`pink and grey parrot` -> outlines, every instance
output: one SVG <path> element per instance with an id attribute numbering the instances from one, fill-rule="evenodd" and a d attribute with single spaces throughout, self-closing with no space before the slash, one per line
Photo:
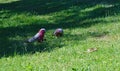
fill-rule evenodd
<path id="1" fill-rule="evenodd" d="M 45 31 L 47 31 L 43 28 L 41 28 L 38 33 L 31 38 L 26 41 L 29 43 L 36 41 L 41 42 L 44 40 Z"/>
<path id="2" fill-rule="evenodd" d="M 63 29 L 61 28 L 59 28 L 55 30 L 53 34 L 54 36 L 59 37 L 63 36 Z"/>

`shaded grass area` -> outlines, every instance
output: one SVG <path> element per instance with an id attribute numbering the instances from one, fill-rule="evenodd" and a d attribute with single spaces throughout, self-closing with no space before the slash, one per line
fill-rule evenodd
<path id="1" fill-rule="evenodd" d="M 1 38 L 0 39 L 0 57 L 7 56 L 12 56 L 16 54 L 22 54 L 38 52 L 47 51 L 51 51 L 55 48 L 57 47 L 61 47 L 66 46 L 60 42 L 64 42 L 64 40 L 74 41 L 79 40 L 85 40 L 88 36 L 92 36 L 95 37 L 105 35 L 109 33 L 108 31 L 102 32 L 89 32 L 85 34 L 77 35 L 69 35 L 71 34 L 67 31 L 63 39 L 62 37 L 61 40 L 53 38 L 50 33 L 54 31 L 52 30 L 55 29 L 59 27 L 61 27 L 64 29 L 69 29 L 71 30 L 77 28 L 87 28 L 92 26 L 101 22 L 104 22 L 104 24 L 107 24 L 103 21 L 105 20 L 95 20 L 94 22 L 94 19 L 99 18 L 103 18 L 109 16 L 118 15 L 120 12 L 120 1 L 118 0 L 93 0 L 95 1 L 87 0 L 65 0 L 58 0 L 60 1 L 52 0 L 21 0 L 16 2 L 6 3 L 0 4 L 0 23 L 1 21 L 2 25 L 0 25 L 0 37 L 3 37 Z M 53 16 L 46 22 L 42 22 L 42 24 L 40 20 L 37 20 L 37 22 L 34 20 L 31 22 L 28 21 L 30 24 L 26 25 L 25 26 L 24 23 L 27 23 L 27 21 L 24 21 L 23 22 L 21 18 L 19 22 L 19 18 L 14 20 L 15 22 L 15 24 L 22 23 L 23 25 L 13 26 L 1 27 L 4 26 L 4 23 L 8 23 L 7 20 L 10 21 L 9 19 L 11 19 L 14 15 L 18 16 L 16 14 L 20 14 L 23 13 L 29 13 L 31 14 L 30 17 L 33 15 L 38 16 L 44 15 Z M 44 27 L 49 32 L 46 37 L 49 39 L 43 43 L 35 43 L 25 46 L 24 45 L 24 40 L 25 40 L 36 33 L 41 27 Z M 49 21 L 53 20 L 53 22 L 51 22 Z M 11 22 L 10 24 L 14 23 L 14 22 Z M 56 43 L 51 43 L 53 42 L 58 42 Z M 25 18 L 23 17 L 22 17 L 23 19 Z M 46 20 L 45 18 L 44 21 Z M 92 21 L 89 21 L 90 20 Z M 48 37 L 49 36 L 51 37 Z M 15 38 L 17 39 L 14 39 Z"/>
<path id="2" fill-rule="evenodd" d="M 29 0 L 31 1 L 27 0 L 21 0 L 14 2 L 10 3 L 0 4 L 0 9 L 3 9 L 12 10 L 12 12 L 20 12 L 18 13 L 25 12 L 30 12 L 34 13 L 34 12 L 38 14 L 46 14 L 59 11 L 67 9 L 72 6 L 80 6 L 81 9 L 84 8 L 96 5 L 97 4 L 113 4 L 118 3 L 119 0 L 114 0 L 116 1 L 111 0 L 113 1 L 109 0 L 92 0 L 94 1 L 87 0 L 83 1 L 85 0 L 68 0 L 70 1 L 66 0 L 67 1 L 63 0 L 58 0 L 60 1 L 52 0 Z"/>
<path id="3" fill-rule="evenodd" d="M 26 13 L 24 12 L 28 13 L 28 12 L 33 14 L 42 15 L 52 13 L 58 12 L 60 11 L 69 9 L 70 7 L 74 7 L 74 6 L 76 7 L 75 11 L 72 12 L 74 13 L 73 18 L 76 15 L 78 15 L 80 9 L 81 10 L 87 8 L 89 8 L 95 6 L 99 4 L 106 5 L 108 5 L 108 9 L 107 7 L 101 7 L 97 9 L 94 10 L 94 12 L 89 12 L 87 13 L 91 15 L 91 17 L 106 16 L 105 14 L 109 14 L 109 13 L 113 14 L 117 12 L 118 14 L 119 10 L 118 11 L 119 4 L 119 0 L 112 1 L 110 0 L 93 0 L 95 1 L 85 0 L 86 1 L 82 0 L 75 0 L 77 1 L 71 0 L 67 1 L 61 0 L 58 1 L 54 0 L 48 1 L 50 0 L 33 0 L 35 1 L 31 0 L 32 1 L 26 0 L 20 0 L 18 1 L 7 3 L 0 4 L 0 10 L 9 10 L 6 13 L 12 13 L 11 14 L 11 15 L 15 13 Z M 109 7 L 109 5 L 113 5 L 113 7 Z M 0 14 L 1 14 L 5 13 L 5 12 L 1 13 Z M 95 14 L 94 16 L 91 14 Z"/>

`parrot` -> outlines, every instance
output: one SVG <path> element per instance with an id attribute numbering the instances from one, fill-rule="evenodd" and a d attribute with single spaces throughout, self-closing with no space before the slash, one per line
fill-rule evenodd
<path id="1" fill-rule="evenodd" d="M 62 28 L 58 28 L 54 31 L 53 35 L 57 37 L 59 37 L 63 36 L 63 29 Z"/>
<path id="2" fill-rule="evenodd" d="M 41 28 L 38 32 L 39 33 L 37 33 L 31 38 L 26 41 L 29 43 L 36 41 L 41 42 L 44 40 L 44 36 L 46 31 L 45 28 Z"/>

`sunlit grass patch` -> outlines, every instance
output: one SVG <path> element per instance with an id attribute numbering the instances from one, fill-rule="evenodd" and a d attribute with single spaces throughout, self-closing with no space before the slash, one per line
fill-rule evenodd
<path id="1" fill-rule="evenodd" d="M 3 3 L 9 3 L 18 1 L 20 0 L 0 0 L 0 4 L 1 3 L 5 4 Z"/>

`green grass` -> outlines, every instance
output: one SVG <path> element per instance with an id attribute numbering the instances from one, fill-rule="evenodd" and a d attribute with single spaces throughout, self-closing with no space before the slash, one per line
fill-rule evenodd
<path id="1" fill-rule="evenodd" d="M 92 0 L 94 1 L 88 0 L 58 0 L 60 1 L 52 0 L 0 0 L 0 71 L 119 71 L 120 69 L 120 35 L 120 1 L 118 0 Z M 37 42 L 30 44 L 26 45 L 26 46 L 23 44 L 25 40 L 33 36 L 42 27 L 46 28 L 46 33 L 45 37 L 46 39 L 47 40 L 42 43 L 37 43 Z M 54 31 L 54 30 L 59 27 L 63 28 L 64 32 L 64 36 L 60 38 L 57 38 L 51 35 Z M 90 48 L 97 48 L 98 50 L 94 52 L 89 53 L 85 52 Z"/>

